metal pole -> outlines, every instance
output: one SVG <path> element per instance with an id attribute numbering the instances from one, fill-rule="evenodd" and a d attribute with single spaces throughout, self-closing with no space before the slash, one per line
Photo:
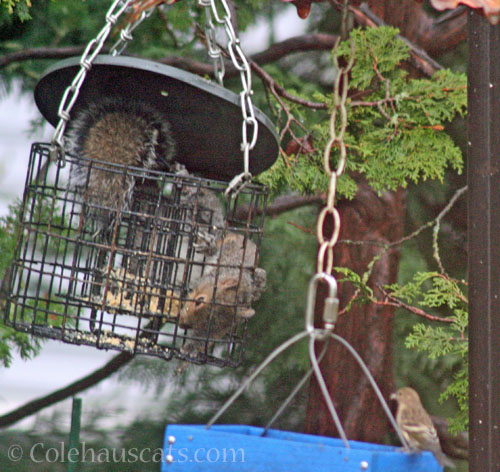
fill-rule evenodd
<path id="1" fill-rule="evenodd" d="M 470 435 L 469 472 L 500 472 L 500 26 L 491 26 L 480 13 L 470 9 L 468 19 L 468 37 L 469 51 L 468 74 L 468 186 L 469 288 L 469 355 Z"/>
<path id="2" fill-rule="evenodd" d="M 75 460 L 75 457 L 78 458 L 78 455 L 73 454 L 69 451 L 75 450 L 79 448 L 79 442 L 81 419 L 82 406 L 82 402 L 81 398 L 74 397 L 73 400 L 72 409 L 71 426 L 69 438 L 68 457 L 68 461 L 67 472 L 76 472 L 78 460 Z"/>

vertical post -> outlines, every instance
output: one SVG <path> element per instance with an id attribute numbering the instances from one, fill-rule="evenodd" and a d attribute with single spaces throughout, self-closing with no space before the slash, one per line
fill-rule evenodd
<path id="1" fill-rule="evenodd" d="M 470 435 L 469 470 L 476 472 L 500 472 L 500 26 L 491 26 L 480 13 L 470 10 L 468 20 L 468 42 L 469 46 L 468 77 L 468 177 L 469 298 L 469 355 Z"/>
<path id="2" fill-rule="evenodd" d="M 71 426 L 69 438 L 68 455 L 68 461 L 67 472 L 76 472 L 77 463 L 78 461 L 74 459 L 77 455 L 71 453 L 70 451 L 77 449 L 79 446 L 80 426 L 81 422 L 82 400 L 79 398 L 74 397 L 73 400 L 72 409 Z"/>

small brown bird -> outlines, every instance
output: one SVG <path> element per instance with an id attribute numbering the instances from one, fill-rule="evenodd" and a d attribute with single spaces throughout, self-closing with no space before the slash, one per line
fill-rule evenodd
<path id="1" fill-rule="evenodd" d="M 424 408 L 417 392 L 413 389 L 409 387 L 403 387 L 391 395 L 391 399 L 395 399 L 398 403 L 396 418 L 397 423 L 400 428 L 403 435 L 412 450 L 425 451 L 431 451 L 441 466 L 446 467 L 455 468 L 453 462 L 442 452 L 438 436 L 435 428 L 429 415 Z"/>

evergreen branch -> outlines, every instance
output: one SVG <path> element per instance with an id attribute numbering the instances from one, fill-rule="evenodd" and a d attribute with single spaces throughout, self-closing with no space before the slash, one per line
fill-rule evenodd
<path id="1" fill-rule="evenodd" d="M 55 47 L 46 47 L 30 48 L 5 54 L 0 59 L 0 69 L 7 66 L 12 63 L 26 61 L 36 59 L 60 59 L 82 54 L 86 46 Z"/>
<path id="2" fill-rule="evenodd" d="M 438 70 L 444 69 L 437 61 L 436 61 L 429 56 L 426 51 L 417 46 L 403 36 L 397 34 L 397 37 L 406 43 L 410 49 L 410 61 L 413 66 L 429 77 L 430 77 Z M 349 10 L 352 12 L 356 22 L 364 26 L 378 27 L 387 25 L 384 21 L 374 14 L 366 3 L 362 3 L 359 8 L 349 6 Z M 339 5 L 335 5 L 335 0 L 329 0 L 337 9 Z"/>
<path id="3" fill-rule="evenodd" d="M 29 402 L 4 415 L 0 416 L 0 428 L 4 428 L 13 424 L 45 408 L 75 395 L 95 385 L 111 375 L 131 360 L 133 359 L 133 355 L 126 352 L 122 352 L 110 360 L 102 367 L 96 370 L 90 374 L 70 384 L 63 388 Z"/>
<path id="4" fill-rule="evenodd" d="M 388 97 L 375 101 L 351 101 L 350 104 L 351 107 L 358 107 L 362 106 L 367 107 L 379 107 L 387 103 L 391 103 L 395 100 L 394 99 L 393 97 Z"/>
<path id="5" fill-rule="evenodd" d="M 466 15 L 456 15 L 446 18 L 444 14 L 439 18 L 435 18 L 427 14 L 420 4 L 412 5 L 413 10 L 410 14 L 411 19 L 410 27 L 420 42 L 426 45 L 422 48 L 401 35 L 397 36 L 410 47 L 410 63 L 425 75 L 430 77 L 438 70 L 444 68 L 428 54 L 430 50 L 432 54 L 443 53 L 466 38 Z M 350 5 L 348 7 L 353 16 L 356 23 L 365 27 L 373 27 L 388 26 L 385 22 L 373 12 L 365 1 L 358 7 Z M 343 2 L 336 0 L 327 0 L 336 10 L 341 11 L 344 7 Z M 407 25 L 409 19 L 405 19 Z"/>
<path id="6" fill-rule="evenodd" d="M 441 278 L 448 281 L 458 282 L 465 286 L 468 286 L 468 282 L 464 280 L 459 281 L 445 274 L 435 274 L 436 279 L 437 278 Z M 464 304 L 468 304 L 468 299 L 458 290 L 454 290 L 453 292 L 459 300 L 460 299 Z"/>
<path id="7" fill-rule="evenodd" d="M 457 201 L 467 190 L 467 185 L 456 191 L 452 197 L 446 205 L 434 219 L 429 221 L 410 234 L 405 236 L 397 241 L 386 243 L 379 241 L 363 241 L 339 240 L 338 243 L 363 245 L 361 244 L 370 244 L 379 246 L 383 249 L 373 257 L 362 276 L 362 280 L 365 284 L 370 277 L 376 263 L 379 260 L 392 248 L 401 244 L 417 236 L 424 230 L 430 227 L 434 227 L 433 232 L 433 240 L 434 256 L 438 262 L 440 273 L 438 276 L 446 280 L 455 280 L 447 275 L 441 263 L 439 256 L 439 249 L 437 243 L 437 236 L 441 221 L 451 210 Z M 379 285 L 380 290 L 384 296 L 384 300 L 380 300 L 373 297 L 369 297 L 374 304 L 403 308 L 417 315 L 433 321 L 451 323 L 455 322 L 453 318 L 445 318 L 429 314 L 423 310 L 408 304 L 391 295 Z M 339 315 L 344 314 L 350 307 L 361 293 L 361 289 L 358 287 L 347 304 L 339 313 Z M 463 302 L 467 304 L 468 300 L 458 291 L 454 291 L 455 295 Z"/>
<path id="8" fill-rule="evenodd" d="M 385 94 L 384 101 L 378 101 L 376 106 L 382 115 L 389 121 L 391 121 L 391 118 L 385 110 L 382 104 L 389 103 L 394 112 L 394 105 L 392 97 L 390 95 L 390 80 L 383 77 L 377 66 L 377 62 L 378 62 L 376 57 L 374 57 L 374 72 L 381 82 L 385 84 Z M 397 130 L 397 123 L 396 128 Z"/>
<path id="9" fill-rule="evenodd" d="M 310 205 L 320 205 L 324 203 L 325 199 L 324 194 L 319 194 L 315 195 L 286 195 L 277 197 L 270 206 L 266 206 L 265 215 L 270 216 L 276 216 L 291 210 Z M 249 209 L 248 205 L 240 205 L 236 211 L 234 217 L 237 219 L 245 219 L 248 217 Z M 257 214 L 262 214 L 262 209 L 258 208 Z"/>
<path id="10" fill-rule="evenodd" d="M 434 321 L 442 322 L 447 323 L 452 323 L 455 321 L 453 317 L 446 318 L 432 315 L 417 307 L 408 304 L 400 300 L 389 293 L 381 286 L 378 286 L 379 290 L 381 291 L 384 296 L 384 300 L 372 299 L 370 300 L 377 305 L 388 306 L 393 306 L 399 308 L 403 308 L 412 313 L 424 318 Z"/>
<path id="11" fill-rule="evenodd" d="M 317 34 L 307 34 L 298 36 L 273 44 L 265 50 L 251 56 L 252 61 L 259 64 L 265 64 L 274 62 L 290 54 L 318 50 L 330 50 L 333 46 L 337 36 L 320 33 Z M 31 48 L 4 54 L 0 59 L 0 69 L 7 66 L 12 63 L 36 59 L 60 59 L 82 54 L 86 45 L 81 46 L 53 47 L 43 47 Z M 170 56 L 157 61 L 164 64 L 176 66 L 201 75 L 208 75 L 213 76 L 213 66 L 181 56 Z M 226 69 L 226 76 L 235 76 L 240 73 L 233 65 L 228 63 Z"/>

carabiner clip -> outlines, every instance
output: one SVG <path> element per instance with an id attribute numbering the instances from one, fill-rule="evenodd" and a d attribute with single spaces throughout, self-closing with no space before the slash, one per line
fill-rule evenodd
<path id="1" fill-rule="evenodd" d="M 337 282 L 334 277 L 326 273 L 317 273 L 312 278 L 309 284 L 306 311 L 305 324 L 305 328 L 310 334 L 315 330 L 314 323 L 314 309 L 316 298 L 317 287 L 320 280 L 324 281 L 328 284 L 329 288 L 328 296 L 326 297 L 323 312 L 323 317 L 324 329 L 328 331 L 332 331 L 337 320 L 339 304 L 339 301 L 337 297 Z"/>

